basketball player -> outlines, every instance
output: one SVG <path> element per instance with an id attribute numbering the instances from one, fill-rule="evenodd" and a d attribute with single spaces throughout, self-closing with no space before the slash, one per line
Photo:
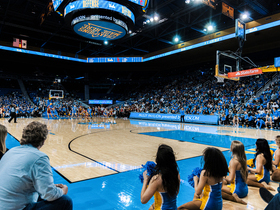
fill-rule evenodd
<path id="1" fill-rule="evenodd" d="M 53 104 L 50 104 L 47 108 L 47 115 L 49 120 L 49 116 L 50 114 L 53 119 L 53 117 L 51 111 L 51 105 Z"/>
<path id="2" fill-rule="evenodd" d="M 92 108 L 89 106 L 87 110 L 87 115 L 88 113 L 87 118 L 90 119 L 92 118 Z"/>
<path id="3" fill-rule="evenodd" d="M 72 108 L 72 119 L 74 115 L 75 117 L 79 116 L 77 114 L 77 106 L 75 104 Z"/>
<path id="4" fill-rule="evenodd" d="M 78 117 L 81 116 L 82 116 L 83 109 L 82 106 L 79 106 L 78 111 Z"/>

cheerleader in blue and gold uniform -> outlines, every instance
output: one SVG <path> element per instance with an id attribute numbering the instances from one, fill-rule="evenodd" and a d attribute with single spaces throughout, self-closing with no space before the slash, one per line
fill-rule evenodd
<path id="1" fill-rule="evenodd" d="M 278 135 L 277 137 L 276 135 L 275 142 L 278 148 L 277 149 L 274 153 L 273 156 L 272 166 L 273 174 L 272 172 L 272 177 L 271 177 L 273 181 L 280 182 L 280 135 Z"/>
<path id="2" fill-rule="evenodd" d="M 177 195 L 179 191 L 180 179 L 178 168 L 173 150 L 170 146 L 163 144 L 159 146 L 156 157 L 156 165 L 154 174 L 151 178 L 147 175 L 147 171 L 144 171 L 143 176 L 144 180 L 143 181 L 143 186 L 141 192 L 141 201 L 143 204 L 147 203 L 154 195 L 155 201 L 153 205 L 152 205 L 150 209 L 159 210 L 177 210 L 177 206 L 176 202 L 177 198 Z"/>
<path id="3" fill-rule="evenodd" d="M 156 191 L 154 195 L 154 199 L 155 201 L 153 205 L 153 210 L 162 210 L 177 209 L 177 203 L 176 204 L 177 199 L 177 195 L 175 196 L 169 196 L 167 192 L 160 192 Z M 176 208 L 174 208 L 175 206 Z"/>
<path id="4" fill-rule="evenodd" d="M 222 185 L 223 177 L 227 176 L 228 168 L 227 163 L 225 157 L 219 149 L 211 147 L 205 149 L 203 154 L 205 163 L 202 171 L 199 178 L 196 176 L 193 177 L 194 183 L 195 192 L 193 201 L 184 204 L 177 209 L 184 210 L 182 209 L 195 210 L 199 209 L 204 210 L 222 210 L 223 205 L 222 194 Z"/>
<path id="5" fill-rule="evenodd" d="M 222 188 L 222 197 L 225 199 L 233 201 L 247 205 L 246 204 L 246 202 L 239 198 L 243 198 L 247 196 L 248 192 L 248 188 L 247 183 L 246 185 L 248 175 L 247 166 L 247 161 L 244 146 L 240 141 L 232 141 L 231 146 L 232 158 L 229 163 L 229 174 L 224 180 L 224 184 Z"/>
<path id="6" fill-rule="evenodd" d="M 273 190 L 274 190 L 272 187 L 268 185 L 270 181 L 270 172 L 272 169 L 272 159 L 270 149 L 268 143 L 266 139 L 257 139 L 256 144 L 256 149 L 257 153 L 255 155 L 254 162 L 255 168 L 247 167 L 251 174 L 248 175 L 247 183 L 249 186 L 253 186 L 260 187 L 263 185 L 266 189 Z M 258 184 L 261 183 L 261 185 Z"/>

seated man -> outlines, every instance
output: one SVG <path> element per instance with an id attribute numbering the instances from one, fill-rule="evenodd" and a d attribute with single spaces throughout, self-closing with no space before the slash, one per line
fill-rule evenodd
<path id="1" fill-rule="evenodd" d="M 260 195 L 264 201 L 268 203 L 268 204 L 265 209 L 266 210 L 278 210 L 280 205 L 280 194 L 279 190 L 280 190 L 278 186 L 278 193 L 274 196 L 265 188 L 261 187 L 263 188 L 260 188 L 259 193 L 260 191 Z"/>
<path id="2" fill-rule="evenodd" d="M 53 175 L 48 156 L 39 150 L 43 146 L 48 134 L 48 130 L 46 125 L 35 121 L 27 125 L 23 130 L 22 138 L 20 142 L 21 146 L 15 147 L 9 150 L 2 158 L 0 164 L 0 203 L 1 209 L 10 210 L 16 210 L 23 209 L 27 210 L 34 209 L 59 209 L 68 210 L 72 209 L 72 200 L 67 196 L 68 188 L 66 185 L 60 184 L 55 185 L 53 182 Z M 40 195 L 40 201 L 37 201 Z"/>

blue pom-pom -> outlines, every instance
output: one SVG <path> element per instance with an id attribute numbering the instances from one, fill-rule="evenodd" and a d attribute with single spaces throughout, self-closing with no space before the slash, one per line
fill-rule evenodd
<path id="1" fill-rule="evenodd" d="M 202 169 L 203 168 L 195 167 L 197 168 L 193 169 L 192 173 L 189 175 L 188 176 L 188 182 L 193 188 L 194 186 L 194 182 L 193 177 L 196 176 L 200 177 L 200 176 Z"/>
<path id="2" fill-rule="evenodd" d="M 271 148 L 269 149 L 273 151 L 273 153 L 278 149 L 276 148 Z"/>
<path id="3" fill-rule="evenodd" d="M 139 176 L 139 178 L 141 182 L 142 184 L 144 180 L 142 172 Z"/>
<path id="4" fill-rule="evenodd" d="M 155 170 L 156 165 L 157 164 L 152 161 L 147 161 L 145 165 L 142 165 L 143 169 L 143 171 L 146 171 L 147 169 L 147 175 L 150 176 L 152 175 Z M 143 176 L 143 173 L 142 172 L 139 176 L 139 178 L 141 182 L 142 184 L 144 180 Z"/>

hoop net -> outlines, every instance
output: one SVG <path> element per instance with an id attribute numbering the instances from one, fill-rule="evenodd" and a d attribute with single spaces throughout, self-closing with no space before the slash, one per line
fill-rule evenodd
<path id="1" fill-rule="evenodd" d="M 217 76 L 214 77 L 217 79 L 217 83 L 224 83 L 224 78 Z"/>

